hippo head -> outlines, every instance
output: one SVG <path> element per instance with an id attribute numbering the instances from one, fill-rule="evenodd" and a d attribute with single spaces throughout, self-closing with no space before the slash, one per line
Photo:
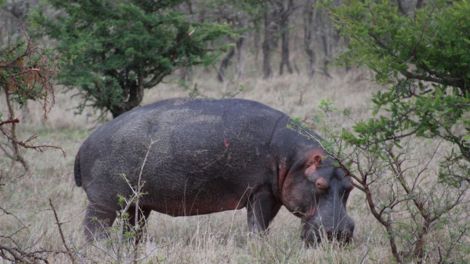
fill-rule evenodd
<path id="1" fill-rule="evenodd" d="M 345 170 L 334 164 L 337 164 L 320 149 L 314 149 L 308 151 L 299 158 L 289 172 L 286 172 L 285 180 L 282 185 L 282 202 L 292 213 L 301 218 L 303 223 L 302 238 L 308 246 L 320 242 L 323 237 L 333 240 L 334 239 L 341 242 L 349 242 L 353 236 L 354 226 L 353 220 L 347 215 L 346 206 L 349 194 L 353 187 L 351 178 Z"/>

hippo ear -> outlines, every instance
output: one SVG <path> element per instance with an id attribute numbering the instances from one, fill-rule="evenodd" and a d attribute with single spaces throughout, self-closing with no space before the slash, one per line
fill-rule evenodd
<path id="1" fill-rule="evenodd" d="M 310 164 L 312 164 L 318 166 L 321 164 L 323 157 L 321 154 L 317 153 L 313 155 L 310 160 Z"/>
<path id="2" fill-rule="evenodd" d="M 305 174 L 308 175 L 312 174 L 320 165 L 322 161 L 323 157 L 322 153 L 316 152 L 312 154 L 307 161 L 306 166 Z"/>

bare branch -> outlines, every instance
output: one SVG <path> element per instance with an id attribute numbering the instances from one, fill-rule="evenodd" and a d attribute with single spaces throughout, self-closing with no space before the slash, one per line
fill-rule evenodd
<path id="1" fill-rule="evenodd" d="M 75 263 L 76 262 L 72 252 L 69 247 L 68 247 L 61 227 L 62 223 L 60 222 L 56 211 L 54 207 L 51 199 L 49 199 L 49 204 L 53 212 L 57 227 L 58 227 L 59 232 L 62 242 L 62 243 L 71 262 L 71 263 Z"/>
<path id="2" fill-rule="evenodd" d="M 4 121 L 0 121 L 0 126 L 7 124 L 15 123 L 19 123 L 19 120 L 17 118 L 13 119 Z"/>

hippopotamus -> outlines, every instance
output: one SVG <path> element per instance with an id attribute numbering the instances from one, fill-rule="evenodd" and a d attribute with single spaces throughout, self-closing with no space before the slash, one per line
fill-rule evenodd
<path id="1" fill-rule="evenodd" d="M 301 219 L 303 227 L 301 236 L 308 245 L 315 244 L 325 236 L 347 242 L 353 237 L 354 223 L 347 213 L 346 204 L 353 184 L 347 170 L 341 166 L 323 149 L 318 135 L 305 129 L 286 114 L 258 102 L 240 99 L 168 99 L 137 108 L 121 115 L 96 129 L 82 144 L 76 156 L 74 170 L 76 185 L 83 187 L 89 200 L 84 221 L 85 236 L 89 241 L 106 235 L 108 229 L 113 223 L 121 207 L 118 198 L 135 196 L 136 186 L 140 186 L 139 202 L 130 205 L 130 210 L 135 210 L 137 203 L 140 214 L 129 213 L 129 221 L 133 225 L 138 217 L 147 218 L 152 210 L 173 216 L 191 216 L 246 208 L 249 232 L 258 233 L 265 231 L 282 206 Z"/>

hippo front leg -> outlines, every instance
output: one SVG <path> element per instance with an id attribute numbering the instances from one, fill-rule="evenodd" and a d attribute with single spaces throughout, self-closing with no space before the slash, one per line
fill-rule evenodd
<path id="1" fill-rule="evenodd" d="M 253 233 L 260 233 L 265 231 L 268 227 L 273 218 L 275 217 L 281 207 L 281 203 L 279 203 L 270 191 L 266 189 L 261 189 L 251 195 L 247 205 L 247 218 L 249 231 Z"/>

